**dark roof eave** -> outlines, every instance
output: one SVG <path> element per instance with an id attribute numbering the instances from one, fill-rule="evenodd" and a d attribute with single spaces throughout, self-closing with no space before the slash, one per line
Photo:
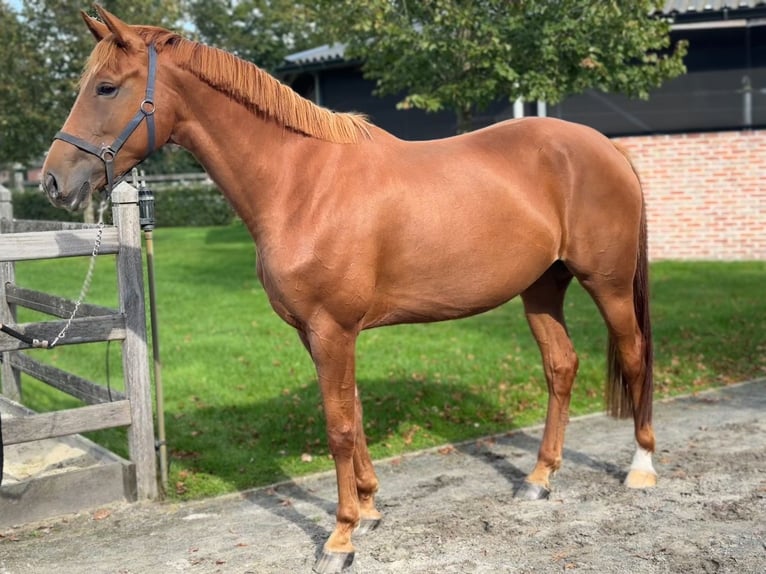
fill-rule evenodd
<path id="1" fill-rule="evenodd" d="M 766 18 L 766 5 L 761 5 L 751 8 L 740 7 L 735 9 L 724 8 L 720 10 L 685 11 L 681 12 L 674 11 L 663 14 L 665 16 L 671 18 L 674 24 L 700 23 L 708 22 L 713 23 L 730 20 L 754 20 Z"/>
<path id="2" fill-rule="evenodd" d="M 354 67 L 362 63 L 358 60 L 348 60 L 341 58 L 315 61 L 301 63 L 287 62 L 281 65 L 275 70 L 277 74 L 282 75 L 303 73 L 342 68 Z"/>

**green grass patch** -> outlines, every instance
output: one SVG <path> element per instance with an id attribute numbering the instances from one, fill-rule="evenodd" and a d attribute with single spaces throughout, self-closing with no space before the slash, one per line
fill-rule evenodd
<path id="1" fill-rule="evenodd" d="M 324 420 L 313 365 L 294 332 L 274 314 L 255 275 L 255 251 L 246 229 L 239 224 L 226 227 L 156 229 L 155 257 L 168 442 L 171 455 L 171 497 L 196 498 L 262 485 L 332 467 L 324 432 Z M 357 375 L 365 411 L 365 427 L 373 457 L 380 458 L 426 447 L 502 432 L 543 421 L 547 399 L 538 351 L 524 319 L 520 301 L 472 318 L 439 324 L 398 326 L 363 332 L 358 345 Z M 766 332 L 761 322 L 766 313 L 763 291 L 765 263 L 661 263 L 652 265 L 653 317 L 655 334 L 657 399 L 764 375 L 766 368 Z M 566 303 L 568 324 L 581 361 L 572 404 L 573 416 L 602 409 L 607 332 L 590 297 L 576 284 L 570 289 Z M 90 379 L 121 389 L 120 344 L 95 344 L 32 352 L 35 356 Z M 85 274 L 87 259 L 18 263 L 17 284 L 75 298 Z M 76 401 L 30 378 L 23 378 L 24 402 L 35 410 L 46 411 L 77 405 Z M 113 258 L 101 257 L 88 301 L 113 307 L 117 302 Z M 123 430 L 94 433 L 94 438 L 122 455 L 128 454 Z M 21 310 L 21 321 L 34 320 L 32 313 Z"/>

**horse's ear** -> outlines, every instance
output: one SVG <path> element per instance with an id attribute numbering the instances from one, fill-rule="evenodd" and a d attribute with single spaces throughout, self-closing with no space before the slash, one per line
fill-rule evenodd
<path id="1" fill-rule="evenodd" d="M 109 30 L 105 24 L 98 20 L 92 17 L 85 11 L 81 11 L 80 13 L 88 28 L 97 41 L 102 40 L 105 36 L 109 34 Z"/>
<path id="2" fill-rule="evenodd" d="M 95 8 L 99 16 L 104 23 L 106 27 L 113 35 L 117 44 L 124 48 L 128 48 L 144 44 L 138 36 L 130 27 L 130 26 L 109 12 L 100 5 L 96 3 Z"/>

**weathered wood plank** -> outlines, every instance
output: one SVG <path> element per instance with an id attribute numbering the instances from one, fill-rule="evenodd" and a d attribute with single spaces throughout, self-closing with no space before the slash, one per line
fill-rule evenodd
<path id="1" fill-rule="evenodd" d="M 13 219 L 9 229 L 2 232 L 5 233 L 11 233 L 32 232 L 69 230 L 90 229 L 97 228 L 98 225 L 94 223 L 74 222 L 45 220 L 35 220 Z"/>
<path id="2" fill-rule="evenodd" d="M 64 338 L 59 341 L 56 345 L 66 345 L 114 340 L 124 340 L 126 335 L 125 318 L 121 313 L 109 316 L 74 319 Z M 64 320 L 13 325 L 13 328 L 22 333 L 36 339 L 52 342 L 67 323 Z M 27 349 L 32 346 L 0 331 L 0 352 Z"/>
<path id="3" fill-rule="evenodd" d="M 0 184 L 0 233 L 6 233 L 13 227 L 13 215 L 12 194 L 10 190 Z"/>
<path id="4" fill-rule="evenodd" d="M 0 361 L 2 361 L 2 365 L 0 365 L 0 376 L 2 379 L 0 385 L 0 392 L 7 397 L 16 400 L 20 400 L 22 394 L 20 373 L 11 366 L 8 360 L 9 355 L 5 353 L 0 353 Z M 0 323 L 7 324 L 12 324 L 16 322 L 16 307 L 5 296 L 4 290 L 0 289 Z M 14 281 L 15 275 L 14 264 L 9 262 L 0 262 L 0 282 L 10 281 Z"/>
<path id="5" fill-rule="evenodd" d="M 0 353 L 0 359 L 2 363 L 0 367 L 0 393 L 11 399 L 17 400 L 21 399 L 21 382 L 20 373 L 11 367 L 7 359 L 8 355 Z M 12 224 L 13 214 L 11 192 L 0 184 L 0 221 L 5 225 Z M 6 299 L 4 290 L 0 288 L 0 323 L 11 324 L 16 322 L 16 307 Z M 0 266 L 0 286 L 15 282 L 15 267 L 13 263 L 1 261 Z"/>
<path id="6" fill-rule="evenodd" d="M 114 402 L 87 406 L 71 409 L 25 416 L 3 417 L 3 435 L 4 443 L 8 445 L 88 432 L 110 428 L 131 425 L 130 401 L 123 400 Z"/>
<path id="7" fill-rule="evenodd" d="M 91 255 L 97 235 L 97 229 L 84 229 L 82 230 L 37 232 L 5 234 L 0 235 L 0 261 L 17 261 Z M 113 254 L 118 252 L 119 248 L 118 231 L 113 227 L 104 227 L 99 254 Z"/>
<path id="8" fill-rule="evenodd" d="M 67 468 L 65 473 L 45 474 L 20 482 L 4 484 L 0 493 L 0 529 L 5 529 L 17 525 L 48 519 L 65 514 L 81 512 L 122 501 L 135 502 L 134 466 L 126 461 L 108 461 L 82 468 Z"/>
<path id="9" fill-rule="evenodd" d="M 17 286 L 12 284 L 5 284 L 6 298 L 9 304 L 14 304 L 60 318 L 69 318 L 74 308 L 74 302 L 58 296 Z M 115 309 L 82 302 L 78 309 L 78 317 L 106 316 L 117 313 Z"/>
<path id="10" fill-rule="evenodd" d="M 146 315 L 144 294 L 141 233 L 139 221 L 138 190 L 123 182 L 114 189 L 112 196 L 114 220 L 120 232 L 121 249 L 117 257 L 118 287 L 120 296 L 120 311 L 126 316 L 126 336 L 123 345 L 123 369 L 125 381 L 125 392 L 130 401 L 133 423 L 128 429 L 130 458 L 136 465 L 137 499 L 155 499 L 158 494 L 154 429 L 147 343 Z"/>
<path id="11" fill-rule="evenodd" d="M 41 381 L 89 404 L 95 404 L 111 402 L 119 400 L 125 400 L 126 396 L 122 392 L 115 390 L 111 390 L 103 386 L 62 370 L 56 367 L 45 364 L 21 352 L 9 353 L 11 366 L 15 367 Z"/>

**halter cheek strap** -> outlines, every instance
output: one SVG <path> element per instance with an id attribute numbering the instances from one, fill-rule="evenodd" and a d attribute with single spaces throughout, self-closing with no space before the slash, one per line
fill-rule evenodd
<path id="1" fill-rule="evenodd" d="M 155 129 L 154 116 L 155 108 L 154 97 L 157 55 L 153 44 L 148 46 L 148 69 L 147 84 L 144 98 L 140 104 L 137 112 L 110 146 L 103 144 L 99 147 L 81 138 L 62 131 L 56 133 L 53 139 L 58 139 L 69 143 L 86 152 L 98 157 L 104 162 L 107 181 L 107 193 L 111 194 L 115 182 L 114 173 L 114 161 L 117 154 L 130 136 L 141 123 L 146 119 L 148 138 L 148 151 L 147 155 L 152 153 L 155 148 Z"/>

